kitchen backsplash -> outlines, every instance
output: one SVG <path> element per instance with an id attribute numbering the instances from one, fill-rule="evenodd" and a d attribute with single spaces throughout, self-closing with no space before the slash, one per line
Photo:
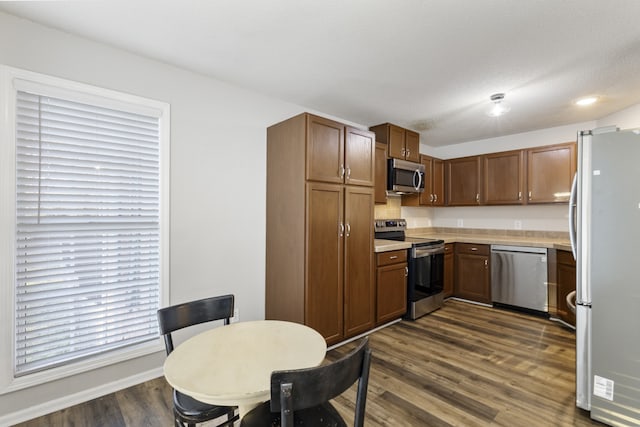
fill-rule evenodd
<path id="1" fill-rule="evenodd" d="M 435 227 L 439 228 L 493 230 L 532 231 L 555 232 L 568 232 L 568 209 L 566 204 L 550 205 L 504 206 L 439 207 L 435 208 L 423 207 L 403 207 L 399 196 L 388 197 L 387 205 L 375 205 L 375 219 L 382 219 L 403 218 L 407 220 L 407 227 L 410 229 Z"/>

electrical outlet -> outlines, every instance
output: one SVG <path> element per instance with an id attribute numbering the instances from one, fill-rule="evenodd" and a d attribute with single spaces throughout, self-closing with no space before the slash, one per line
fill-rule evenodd
<path id="1" fill-rule="evenodd" d="M 514 229 L 519 230 L 523 229 L 522 228 L 522 221 L 520 220 L 515 220 L 514 223 Z"/>
<path id="2" fill-rule="evenodd" d="M 239 310 L 238 308 L 234 308 L 234 311 L 233 316 L 230 320 L 231 323 L 239 322 L 240 319 L 239 314 Z"/>
<path id="3" fill-rule="evenodd" d="M 457 227 L 463 227 L 463 219 L 457 219 Z"/>

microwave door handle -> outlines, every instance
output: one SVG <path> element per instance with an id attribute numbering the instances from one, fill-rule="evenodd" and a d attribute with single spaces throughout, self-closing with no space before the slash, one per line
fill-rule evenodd
<path id="1" fill-rule="evenodd" d="M 416 169 L 414 173 L 414 177 L 413 181 L 414 185 L 414 188 L 419 191 L 420 188 L 422 184 L 422 176 L 419 169 Z M 415 186 L 416 176 L 418 177 L 418 184 L 416 185 Z"/>

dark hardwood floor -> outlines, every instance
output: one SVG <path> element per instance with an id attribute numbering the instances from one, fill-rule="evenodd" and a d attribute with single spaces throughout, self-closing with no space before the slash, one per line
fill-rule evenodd
<path id="1" fill-rule="evenodd" d="M 366 426 L 584 426 L 603 425 L 589 419 L 588 413 L 575 408 L 574 373 L 575 349 L 573 332 L 551 321 L 526 315 L 449 300 L 441 310 L 412 322 L 399 322 L 370 335 L 373 358 L 368 392 Z M 20 427 L 48 426 L 58 427 L 85 426 L 171 426 L 171 391 L 164 379 L 160 378 L 137 386 L 21 424 Z M 336 407 L 350 423 L 353 418 L 355 386 L 335 400 Z M 350 343 L 328 352 L 327 360 L 335 360 L 353 348 L 356 343 Z"/>

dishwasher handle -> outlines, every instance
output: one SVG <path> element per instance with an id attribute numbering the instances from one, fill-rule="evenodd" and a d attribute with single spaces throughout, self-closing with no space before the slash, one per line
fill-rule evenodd
<path id="1" fill-rule="evenodd" d="M 498 252 L 526 253 L 545 255 L 547 254 L 547 248 L 533 247 L 522 246 L 500 245 L 491 245 L 491 253 Z"/>

